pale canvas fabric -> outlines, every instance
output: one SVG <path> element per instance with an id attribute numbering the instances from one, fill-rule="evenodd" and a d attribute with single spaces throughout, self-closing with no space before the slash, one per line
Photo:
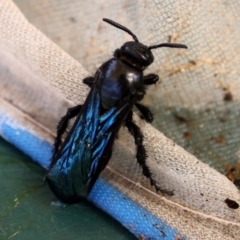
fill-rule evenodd
<path id="1" fill-rule="evenodd" d="M 75 104 L 83 103 L 90 89 L 82 83 L 82 79 L 93 74 L 97 67 L 111 56 L 112 52 L 126 41 L 131 39 L 127 34 L 101 21 L 105 16 L 131 28 L 141 41 L 147 45 L 170 41 L 188 44 L 189 50 L 163 49 L 154 51 L 155 61 L 148 71 L 158 73 L 162 79 L 162 83 L 150 88 L 146 101 L 149 105 L 164 101 L 169 108 L 180 107 L 191 108 L 195 111 L 214 108 L 224 108 L 223 96 L 220 88 L 230 88 L 235 100 L 226 107 L 234 110 L 237 119 L 240 94 L 239 69 L 239 62 L 240 45 L 238 39 L 240 32 L 238 25 L 240 5 L 237 1 L 226 2 L 222 1 L 157 1 L 112 1 L 107 4 L 103 1 L 82 2 L 77 0 L 67 1 L 45 0 L 40 2 L 35 0 L 17 0 L 13 2 L 9 0 L 0 0 L 0 102 L 0 107 L 28 127 L 29 131 L 37 133 L 41 138 L 52 142 L 55 134 L 55 126 L 59 118 L 65 113 L 67 108 Z M 162 188 L 174 190 L 174 197 L 157 195 L 143 176 L 135 158 L 135 146 L 126 129 L 122 129 L 115 143 L 112 158 L 108 167 L 101 176 L 106 179 L 125 194 L 171 226 L 188 239 L 240 239 L 240 209 L 233 210 L 223 201 L 228 198 L 240 203 L 240 194 L 237 188 L 223 175 L 199 160 L 135 115 L 134 119 L 141 128 L 145 136 L 144 141 L 148 154 L 147 162 L 157 182 Z M 209 131 L 222 127 L 214 125 Z M 174 132 L 174 128 L 168 130 Z"/>

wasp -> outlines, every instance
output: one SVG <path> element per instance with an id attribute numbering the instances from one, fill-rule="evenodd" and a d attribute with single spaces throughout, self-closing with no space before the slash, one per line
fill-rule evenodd
<path id="1" fill-rule="evenodd" d="M 165 43 L 149 46 L 142 44 L 134 34 L 127 28 L 109 19 L 104 18 L 103 21 L 130 34 L 134 41 L 130 41 L 123 44 L 120 48 L 115 50 L 112 58 L 101 65 L 96 72 L 94 77 L 88 77 L 83 79 L 83 83 L 87 84 L 91 89 L 83 105 L 78 105 L 69 109 L 64 117 L 62 117 L 57 127 L 57 136 L 55 140 L 53 154 L 49 170 L 47 174 L 46 179 L 53 193 L 63 202 L 71 204 L 76 203 L 87 197 L 98 177 L 108 163 L 111 156 L 114 142 L 121 126 L 125 126 L 133 137 L 136 145 L 136 158 L 139 165 L 141 166 L 143 175 L 149 179 L 151 185 L 155 187 L 157 191 L 162 191 L 153 178 L 150 170 L 146 163 L 147 154 L 143 142 L 144 137 L 140 129 L 133 120 L 133 113 L 132 109 L 135 105 L 143 117 L 147 122 L 153 122 L 153 115 L 148 107 L 144 106 L 140 102 L 144 97 L 146 93 L 146 87 L 155 83 L 159 80 L 159 76 L 153 73 L 146 75 L 142 74 L 146 68 L 153 63 L 154 57 L 152 53 L 152 49 L 164 47 L 177 48 L 188 48 L 184 44 Z M 62 141 L 63 134 L 65 133 L 69 122 L 73 117 L 76 117 L 74 124 L 63 142 Z"/>

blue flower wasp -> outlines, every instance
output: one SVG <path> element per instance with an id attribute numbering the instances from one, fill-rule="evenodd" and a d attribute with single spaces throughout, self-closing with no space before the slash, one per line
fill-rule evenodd
<path id="1" fill-rule="evenodd" d="M 55 140 L 53 156 L 46 179 L 53 193 L 63 202 L 71 204 L 76 203 L 87 197 L 102 170 L 106 167 L 111 157 L 113 145 L 114 141 L 121 126 L 126 126 L 135 141 L 137 162 L 141 166 L 143 175 L 150 180 L 150 184 L 157 189 L 155 190 L 165 192 L 156 183 L 152 177 L 151 172 L 146 163 L 147 154 L 143 144 L 143 135 L 140 129 L 134 122 L 132 109 L 134 104 L 147 122 L 153 122 L 153 115 L 149 109 L 140 103 L 146 93 L 146 86 L 154 84 L 159 80 L 158 75 L 152 73 L 144 76 L 143 71 L 154 61 L 154 57 L 151 51 L 152 49 L 164 47 L 177 48 L 187 48 L 187 46 L 182 44 L 169 43 L 147 46 L 139 42 L 138 38 L 127 28 L 109 19 L 102 19 L 109 24 L 130 34 L 134 41 L 130 41 L 123 44 L 120 49 L 116 49 L 112 58 L 102 64 L 96 72 L 94 77 L 88 77 L 83 80 L 91 89 L 83 105 L 78 105 L 69 109 L 66 114 L 60 121 L 57 127 L 57 136 Z M 76 120 L 64 141 L 61 140 L 63 135 L 67 128 L 69 120 L 76 116 Z"/>

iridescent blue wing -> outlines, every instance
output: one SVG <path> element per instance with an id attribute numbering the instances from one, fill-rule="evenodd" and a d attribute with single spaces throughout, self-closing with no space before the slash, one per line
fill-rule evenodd
<path id="1" fill-rule="evenodd" d="M 71 130 L 60 149 L 54 157 L 52 165 L 47 176 L 47 180 L 51 188 L 57 197 L 64 202 L 73 203 L 78 201 L 86 197 L 94 184 L 100 173 L 106 166 L 111 156 L 113 141 L 129 109 L 129 104 L 125 101 L 107 111 L 101 114 L 100 105 L 100 95 L 97 86 L 93 86 L 82 108 L 80 113 L 75 122 Z"/>

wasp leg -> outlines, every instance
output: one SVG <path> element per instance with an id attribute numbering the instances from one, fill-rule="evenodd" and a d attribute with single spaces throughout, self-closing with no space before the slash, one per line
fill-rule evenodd
<path id="1" fill-rule="evenodd" d="M 78 105 L 76 106 L 68 109 L 68 110 L 65 116 L 62 117 L 57 126 L 57 136 L 55 140 L 54 147 L 54 155 L 57 153 L 62 142 L 61 138 L 65 131 L 66 131 L 68 124 L 69 120 L 74 117 L 78 115 L 80 112 L 82 105 Z M 92 87 L 94 81 L 94 77 L 88 77 L 84 79 L 83 78 L 83 83 L 89 86 L 90 87 Z"/>
<path id="2" fill-rule="evenodd" d="M 94 80 L 94 77 L 85 77 L 87 78 L 83 79 L 83 83 L 87 85 L 91 88 L 93 84 Z"/>
<path id="3" fill-rule="evenodd" d="M 149 74 L 143 77 L 143 82 L 145 85 L 149 85 L 156 84 L 156 83 L 159 79 L 159 76 L 155 74 Z"/>
<path id="4" fill-rule="evenodd" d="M 137 151 L 136 156 L 138 164 L 140 165 L 142 169 L 142 173 L 145 177 L 149 179 L 151 185 L 154 186 L 157 192 L 159 191 L 163 194 L 167 194 L 171 196 L 173 195 L 173 191 L 165 190 L 167 189 L 162 189 L 157 185 L 156 181 L 152 178 L 152 174 L 149 168 L 146 163 L 147 155 L 145 147 L 143 145 L 143 139 L 144 137 L 139 127 L 133 122 L 132 115 L 132 113 L 133 115 L 132 110 L 125 121 L 125 126 L 126 126 L 133 137 L 135 141 L 136 149 Z"/>
<path id="5" fill-rule="evenodd" d="M 80 113 L 82 105 L 78 105 L 74 107 L 68 109 L 66 115 L 62 117 L 57 126 L 57 136 L 55 140 L 54 147 L 54 156 L 57 153 L 62 142 L 61 138 L 62 136 L 66 130 L 70 119 L 76 116 Z"/>
<path id="6" fill-rule="evenodd" d="M 144 119 L 148 122 L 152 123 L 150 122 L 152 122 L 154 118 L 153 119 L 153 115 L 149 108 L 139 103 L 135 103 L 135 105 L 141 113 L 143 118 Z"/>

